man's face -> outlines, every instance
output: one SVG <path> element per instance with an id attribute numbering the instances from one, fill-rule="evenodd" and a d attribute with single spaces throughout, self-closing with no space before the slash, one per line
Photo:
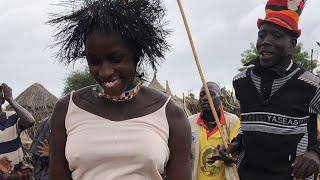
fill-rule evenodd
<path id="1" fill-rule="evenodd" d="M 217 112 L 220 107 L 220 94 L 217 92 L 220 92 L 220 88 L 216 85 L 212 83 L 207 83 L 208 88 L 212 99 L 216 110 Z M 208 99 L 205 92 L 204 88 L 202 87 L 200 91 L 199 99 L 199 103 L 201 107 L 202 112 L 207 111 L 211 111 L 211 110 Z"/>
<path id="2" fill-rule="evenodd" d="M 260 62 L 261 66 L 266 68 L 275 66 L 275 65 L 279 64 L 283 57 L 288 56 L 293 48 L 294 48 L 296 44 L 296 40 L 292 39 L 290 35 L 290 34 L 281 27 L 272 23 L 265 23 L 261 25 L 261 26 L 258 33 L 258 37 L 256 45 L 257 50 L 260 58 Z"/>

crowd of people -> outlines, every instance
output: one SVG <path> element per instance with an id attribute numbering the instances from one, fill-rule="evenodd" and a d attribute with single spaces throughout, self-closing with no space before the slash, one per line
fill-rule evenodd
<path id="1" fill-rule="evenodd" d="M 31 145 L 32 167 L 24 164 L 20 136 L 21 132 L 33 126 L 35 121 L 31 114 L 14 100 L 11 88 L 4 83 L 0 87 L 2 105 L 6 100 L 14 110 L 13 114 L 0 109 L 0 179 L 21 179 L 58 180 L 162 180 L 233 180 L 237 178 L 231 168 L 236 166 L 241 180 L 272 180 L 317 179 L 320 163 L 320 142 L 317 137 L 317 114 L 320 114 L 320 78 L 305 70 L 292 61 L 292 52 L 302 31 L 298 28 L 299 18 L 305 6 L 305 0 L 268 0 L 265 10 L 266 17 L 257 21 L 259 31 L 256 46 L 259 55 L 249 63 L 247 69 L 234 77 L 233 82 L 236 98 L 240 101 L 241 118 L 224 110 L 221 101 L 221 89 L 215 82 L 206 82 L 211 98 L 206 95 L 205 87 L 200 87 L 199 100 L 201 112 L 189 117 L 173 99 L 162 92 L 144 86 L 142 76 L 136 70 L 145 63 L 157 71 L 159 61 L 165 59 L 164 54 L 170 47 L 166 39 L 171 32 L 164 27 L 165 8 L 161 0 L 98 0 L 88 2 L 66 14 L 57 14 L 47 23 L 58 28 L 55 35 L 56 45 L 60 48 L 57 54 L 60 61 L 69 64 L 81 58 L 86 58 L 91 76 L 96 80 L 97 84 L 74 91 L 58 100 L 51 116 L 42 120 Z M 218 116 L 216 121 L 208 100 L 213 99 L 214 109 Z M 223 146 L 223 138 L 230 143 L 227 149 Z M 222 132 L 218 130 L 218 123 L 222 125 Z"/>

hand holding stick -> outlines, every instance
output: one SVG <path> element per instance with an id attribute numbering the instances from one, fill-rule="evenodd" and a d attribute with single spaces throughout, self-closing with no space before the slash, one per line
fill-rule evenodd
<path id="1" fill-rule="evenodd" d="M 199 60 L 197 54 L 193 41 L 189 27 L 187 21 L 182 5 L 180 1 L 181 0 L 177 0 L 180 11 L 183 19 L 184 23 L 188 36 L 193 53 L 194 57 L 203 85 L 205 91 L 209 101 L 210 107 L 213 113 L 214 118 L 222 138 L 223 144 L 226 149 L 228 148 L 228 145 L 225 138 L 223 134 L 224 134 L 223 130 L 218 117 L 214 106 L 213 101 L 209 92 L 209 90 L 205 80 Z M 237 180 L 240 180 L 236 169 L 234 165 L 232 168 L 232 169 L 235 176 Z"/>

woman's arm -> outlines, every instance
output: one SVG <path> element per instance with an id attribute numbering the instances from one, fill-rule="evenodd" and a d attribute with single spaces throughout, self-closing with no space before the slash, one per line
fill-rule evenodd
<path id="1" fill-rule="evenodd" d="M 49 179 L 52 180 L 70 180 L 72 179 L 70 169 L 69 171 L 69 166 L 65 156 L 65 149 L 67 137 L 66 133 L 65 124 L 65 120 L 68 108 L 69 100 L 70 96 L 66 96 L 58 101 L 55 106 L 51 119 L 50 123 L 51 135 L 50 137 L 51 139 L 50 143 L 51 147 L 50 151 L 49 174 Z"/>
<path id="2" fill-rule="evenodd" d="M 192 180 L 192 170 L 191 147 L 191 130 L 189 122 L 186 115 L 182 109 L 171 99 L 166 108 L 166 112 L 170 130 L 169 133 L 169 143 L 170 155 L 169 160 L 166 167 L 166 180 Z"/>

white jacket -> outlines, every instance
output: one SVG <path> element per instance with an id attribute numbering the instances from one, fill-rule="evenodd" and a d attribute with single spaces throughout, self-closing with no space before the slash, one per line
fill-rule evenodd
<path id="1" fill-rule="evenodd" d="M 193 180 L 197 180 L 197 174 L 199 158 L 200 144 L 200 130 L 201 126 L 197 124 L 197 120 L 199 119 L 200 115 L 200 113 L 193 115 L 188 117 L 191 126 L 192 136 L 192 148 L 191 150 L 193 158 L 193 164 L 192 162 L 193 170 Z M 231 131 L 234 127 L 234 126 L 239 119 L 236 115 L 226 112 L 224 112 L 225 118 L 229 128 L 230 128 Z M 232 168 L 230 167 L 225 166 L 225 172 L 226 180 L 235 180 L 235 178 L 233 175 Z M 227 133 L 225 126 L 223 126 L 223 129 L 225 133 L 226 135 Z M 226 140 L 228 140 L 227 138 L 226 136 Z"/>

